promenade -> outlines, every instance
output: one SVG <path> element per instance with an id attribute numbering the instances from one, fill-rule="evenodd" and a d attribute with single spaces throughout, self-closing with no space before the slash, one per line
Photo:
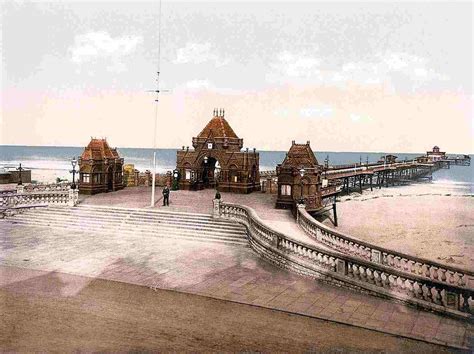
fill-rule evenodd
<path id="1" fill-rule="evenodd" d="M 19 281 L 17 277 L 9 276 L 11 269 L 23 268 L 46 272 L 55 272 L 62 282 L 61 295 L 76 297 L 95 279 L 113 280 L 145 287 L 149 289 L 171 290 L 296 314 L 334 323 L 347 324 L 379 332 L 457 348 L 472 348 L 473 326 L 468 322 L 451 319 L 409 307 L 399 303 L 302 277 L 276 267 L 262 259 L 248 246 L 241 245 L 148 237 L 144 238 L 104 231 L 101 235 L 82 232 L 66 232 L 60 229 L 13 224 L 7 220 L 0 221 L 1 247 L 2 287 L 9 286 Z M 241 195 L 222 193 L 223 200 L 247 205 L 255 209 L 259 216 L 274 227 L 296 238 L 308 238 L 295 224 L 289 211 L 273 209 L 274 196 L 260 193 Z M 122 191 L 82 198 L 81 205 L 102 205 L 141 208 L 149 206 L 149 188 L 129 188 Z M 178 191 L 171 193 L 170 207 L 162 207 L 159 199 L 155 208 L 188 212 L 211 213 L 213 190 L 197 192 Z M 69 278 L 60 274 L 74 274 L 86 278 Z"/>

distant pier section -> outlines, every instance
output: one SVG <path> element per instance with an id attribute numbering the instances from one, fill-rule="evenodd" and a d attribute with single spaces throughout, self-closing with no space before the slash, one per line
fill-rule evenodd
<path id="1" fill-rule="evenodd" d="M 432 150 L 421 156 L 409 160 L 397 161 L 398 157 L 393 155 L 386 155 L 381 157 L 379 161 L 371 163 L 367 162 L 357 162 L 352 164 L 336 165 L 329 165 L 327 160 L 320 167 L 322 174 L 321 178 L 322 182 L 321 197 L 325 198 L 341 192 L 348 192 L 351 190 L 357 190 L 362 193 L 363 188 L 378 188 L 396 185 L 405 184 L 415 180 L 431 180 L 433 172 L 440 169 L 448 168 L 452 165 L 463 166 L 470 166 L 471 160 L 470 155 L 464 155 L 448 156 L 445 152 L 441 152 L 437 145 Z M 262 186 L 262 191 L 269 193 L 277 193 L 277 170 L 271 171 L 261 171 L 260 175 Z"/>

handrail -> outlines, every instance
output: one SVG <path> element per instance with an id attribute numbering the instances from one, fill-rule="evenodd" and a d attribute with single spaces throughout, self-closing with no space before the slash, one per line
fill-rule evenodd
<path id="1" fill-rule="evenodd" d="M 374 245 L 370 243 L 348 235 L 333 229 L 315 220 L 301 205 L 298 209 L 298 215 L 297 222 L 306 233 L 311 237 L 330 247 L 346 254 L 350 254 L 357 257 L 399 269 L 405 272 L 418 274 L 433 280 L 440 280 L 446 283 L 452 283 L 449 277 L 455 274 L 459 274 L 465 285 L 470 287 L 474 286 L 474 272 L 469 270 L 443 264 L 420 257 L 409 255 L 399 252 Z"/>
<path id="2" fill-rule="evenodd" d="M 57 184 L 29 184 L 24 186 L 24 191 L 30 192 L 43 191 L 65 191 L 70 189 L 72 184 L 68 183 L 59 183 Z"/>
<path id="3" fill-rule="evenodd" d="M 247 227 L 250 244 L 255 251 L 279 266 L 284 267 L 305 275 L 342 282 L 426 308 L 466 319 L 471 318 L 469 304 L 469 300 L 474 294 L 473 289 L 467 288 L 462 276 L 456 273 L 452 278 L 453 283 L 449 284 L 439 279 L 431 279 L 419 274 L 411 273 L 383 264 L 344 253 L 295 240 L 265 224 L 251 207 L 219 201 L 214 201 L 214 216 L 239 221 Z"/>

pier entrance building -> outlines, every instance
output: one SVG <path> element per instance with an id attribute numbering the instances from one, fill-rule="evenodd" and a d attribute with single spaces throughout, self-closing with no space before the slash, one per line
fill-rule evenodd
<path id="1" fill-rule="evenodd" d="M 95 194 L 123 189 L 123 173 L 122 169 L 124 161 L 119 155 L 115 148 L 110 148 L 106 139 L 98 139 L 92 138 L 90 142 L 84 150 L 81 156 L 78 160 L 79 168 L 79 193 L 84 194 Z"/>
<path id="2" fill-rule="evenodd" d="M 309 140 L 306 144 L 297 144 L 292 140 L 292 144 L 283 162 L 277 166 L 276 171 L 278 182 L 278 193 L 276 205 L 277 208 L 293 209 L 297 203 L 304 202 L 308 212 L 316 211 L 322 208 L 321 193 L 321 173 L 322 169 L 317 160 L 310 146 Z"/>
<path id="3" fill-rule="evenodd" d="M 199 134 L 192 139 L 192 150 L 187 147 L 177 151 L 177 169 L 179 173 L 179 188 L 187 190 L 199 190 L 207 188 L 215 188 L 222 192 L 247 193 L 260 190 L 259 161 L 259 154 L 255 149 L 242 151 L 243 139 L 238 137 L 224 117 L 224 109 L 214 109 L 213 117 Z"/>

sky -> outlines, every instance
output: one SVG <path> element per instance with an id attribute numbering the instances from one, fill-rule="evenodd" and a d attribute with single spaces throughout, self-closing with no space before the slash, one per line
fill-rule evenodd
<path id="1" fill-rule="evenodd" d="M 314 151 L 423 152 L 437 145 L 449 153 L 474 153 L 473 105 L 473 4 L 469 2 L 281 2 L 237 2 L 163 1 L 161 5 L 161 31 L 159 24 L 160 2 L 71 1 L 53 2 L 8 1 L 0 2 L 1 20 L 1 93 L 0 144 L 25 145 L 85 146 L 92 137 L 105 137 L 113 147 L 154 147 L 154 120 L 157 119 L 156 147 L 175 148 L 188 145 L 212 117 L 214 108 L 225 108 L 225 117 L 246 146 L 264 150 L 288 150 L 293 139 L 300 143 L 309 140 Z M 154 94 L 146 91 L 157 89 L 156 70 L 161 72 L 159 86 L 162 91 L 156 107 Z"/>

